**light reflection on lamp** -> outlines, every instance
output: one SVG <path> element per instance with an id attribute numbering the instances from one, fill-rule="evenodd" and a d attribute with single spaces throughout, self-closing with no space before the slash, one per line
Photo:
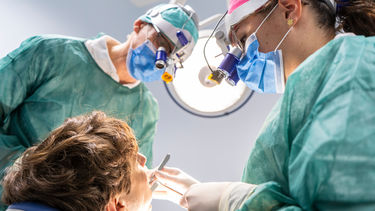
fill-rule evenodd
<path id="1" fill-rule="evenodd" d="M 165 86 L 173 101 L 183 109 L 188 112 L 195 115 L 208 118 L 225 116 L 230 114 L 241 108 L 251 97 L 253 93 L 245 84 L 240 81 L 236 86 L 232 86 L 225 82 L 218 85 L 207 79 L 211 72 L 204 59 L 203 50 L 204 46 L 212 31 L 210 30 L 204 30 L 199 32 L 199 38 L 192 54 L 184 63 L 184 68 L 176 70 L 176 75 L 173 81 Z M 212 68 L 216 68 L 224 58 L 223 54 L 218 56 L 221 52 L 221 50 L 215 41 L 214 37 L 207 43 L 206 54 L 208 61 Z"/>

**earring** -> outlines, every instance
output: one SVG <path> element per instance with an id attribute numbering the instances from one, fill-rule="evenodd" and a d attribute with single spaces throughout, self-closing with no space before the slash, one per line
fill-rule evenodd
<path id="1" fill-rule="evenodd" d="M 288 19 L 287 23 L 289 27 L 293 26 L 294 22 L 294 20 L 290 18 L 291 19 Z"/>

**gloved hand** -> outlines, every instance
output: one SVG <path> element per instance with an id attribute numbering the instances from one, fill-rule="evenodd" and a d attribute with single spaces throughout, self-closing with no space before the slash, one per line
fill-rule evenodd
<path id="1" fill-rule="evenodd" d="M 162 170 L 155 172 L 155 176 L 160 184 L 157 188 L 153 193 L 153 198 L 156 199 L 168 200 L 173 202 L 182 206 L 181 201 L 185 192 L 189 189 L 191 185 L 199 183 L 197 180 L 180 170 L 181 169 L 164 167 Z"/>
<path id="2" fill-rule="evenodd" d="M 210 183 L 201 183 L 192 185 L 186 192 L 181 202 L 181 206 L 188 208 L 189 211 L 219 211 L 219 203 L 224 191 L 225 191 L 232 182 L 212 182 Z"/>

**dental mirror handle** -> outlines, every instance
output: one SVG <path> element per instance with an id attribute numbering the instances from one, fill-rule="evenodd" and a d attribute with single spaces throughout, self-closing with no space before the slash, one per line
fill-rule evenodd
<path id="1" fill-rule="evenodd" d="M 168 153 L 164 158 L 163 160 L 159 165 L 157 169 L 158 171 L 163 169 L 166 164 L 169 160 L 170 158 L 170 154 Z M 153 192 L 158 186 L 158 182 L 156 181 L 151 187 L 151 191 Z"/>

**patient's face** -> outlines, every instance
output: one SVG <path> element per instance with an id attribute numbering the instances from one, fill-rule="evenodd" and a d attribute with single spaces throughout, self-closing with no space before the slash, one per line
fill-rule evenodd
<path id="1" fill-rule="evenodd" d="M 131 179 L 131 189 L 130 193 L 123 198 L 129 210 L 133 210 L 146 211 L 151 210 L 152 192 L 149 185 L 149 180 L 151 172 L 145 165 L 146 161 L 146 157 L 138 152 L 137 160 Z"/>

